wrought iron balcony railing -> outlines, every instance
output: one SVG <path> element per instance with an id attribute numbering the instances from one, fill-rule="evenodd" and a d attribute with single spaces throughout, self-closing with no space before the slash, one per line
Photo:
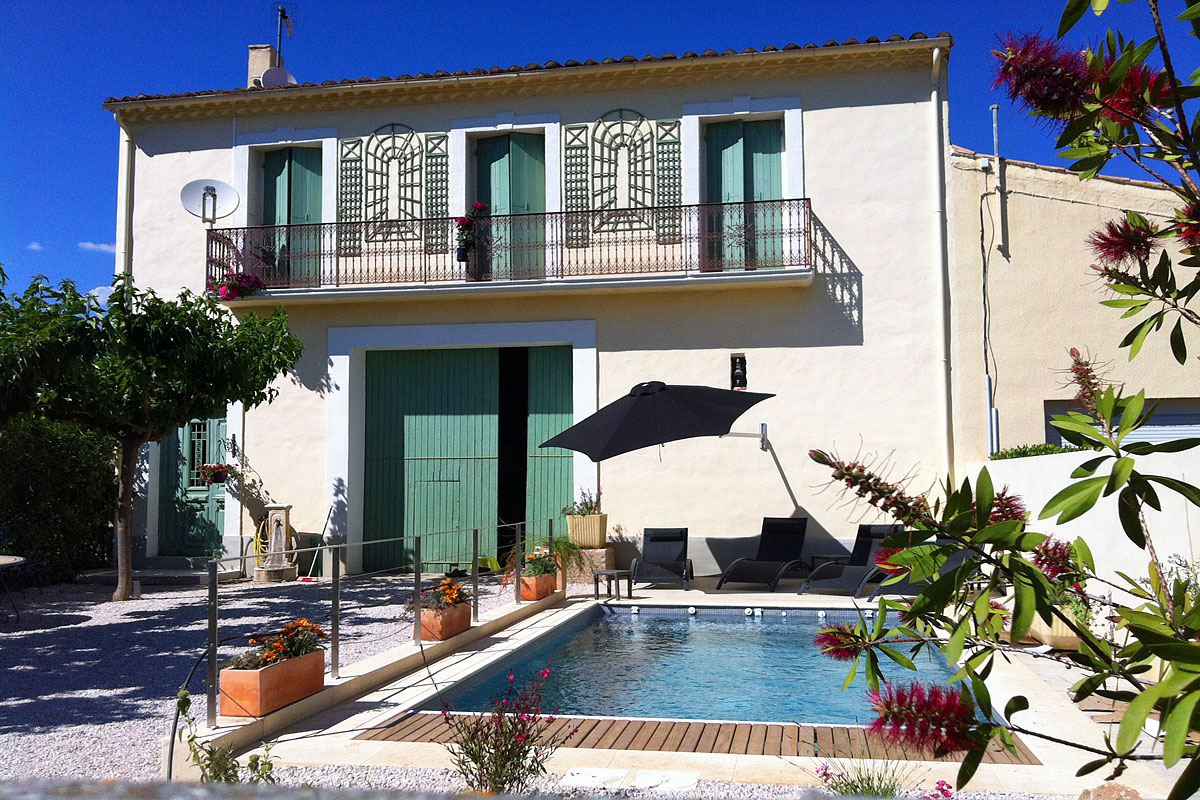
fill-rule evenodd
<path id="1" fill-rule="evenodd" d="M 812 223 L 808 199 L 766 201 L 482 217 L 476 221 L 478 242 L 464 253 L 457 248 L 457 225 L 453 218 L 344 222 L 209 230 L 207 244 L 207 276 L 216 282 L 229 273 L 248 273 L 261 279 L 267 288 L 291 288 L 603 277 L 674 273 L 685 274 L 811 267 L 812 263 Z"/>

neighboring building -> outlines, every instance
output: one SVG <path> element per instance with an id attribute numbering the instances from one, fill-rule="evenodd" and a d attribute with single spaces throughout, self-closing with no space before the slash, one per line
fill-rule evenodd
<path id="1" fill-rule="evenodd" d="M 1043 442 L 1062 443 L 1058 433 L 1048 423 L 1051 416 L 1069 409 L 1074 392 L 1064 371 L 1071 365 L 1067 351 L 1073 346 L 1107 367 L 1102 370 L 1110 380 L 1160 403 L 1155 419 L 1138 433 L 1148 441 L 1200 436 L 1200 396 L 1194 368 L 1181 366 L 1172 357 L 1167 340 L 1168 328 L 1151 338 L 1133 362 L 1119 344 L 1136 320 L 1121 319 L 1121 310 L 1100 306 L 1108 291 L 1089 268 L 1095 259 L 1085 242 L 1088 235 L 1131 208 L 1160 223 L 1171 217 L 1179 199 L 1159 184 L 1104 176 L 1087 182 L 1063 168 L 1002 160 L 1004 203 L 1000 204 L 996 158 L 954 147 L 950 158 L 952 295 L 955 445 L 959 465 L 988 457 L 988 398 L 984 368 L 991 376 L 999 448 Z"/>
<path id="2" fill-rule="evenodd" d="M 356 542 L 438 530 L 482 527 L 487 549 L 504 548 L 495 524 L 553 516 L 582 489 L 602 486 L 610 523 L 636 540 L 643 526 L 688 526 L 699 572 L 711 571 L 757 534 L 762 516 L 808 515 L 810 540 L 853 538 L 854 524 L 834 494 L 814 494 L 830 475 L 806 456 L 811 448 L 892 453 L 899 473 L 916 463 L 929 483 L 952 467 L 948 337 L 945 86 L 950 37 L 913 38 L 563 64 L 108 100 L 122 131 L 117 263 L 141 285 L 169 295 L 242 270 L 262 277 L 269 289 L 228 305 L 238 314 L 284 305 L 305 353 L 273 404 L 193 424 L 150 453 L 145 525 L 150 554 L 204 555 L 221 546 L 235 553 L 266 499 L 292 504 L 295 528 L 319 532 L 332 506 L 331 534 Z M 539 450 L 538 443 L 648 379 L 729 387 L 734 363 L 744 364 L 749 389 L 777 394 L 748 412 L 729 439 L 696 439 L 622 455 L 598 465 L 570 452 Z M 195 469 L 236 439 L 261 487 L 238 514 L 239 497 L 199 485 Z M 200 178 L 236 188 L 237 207 L 211 230 L 180 205 L 180 188 Z M 470 262 L 457 262 L 454 219 L 479 200 L 492 208 Z M 404 563 L 411 554 L 380 545 L 350 554 L 349 569 L 384 569 Z M 251 76 L 261 73 L 270 49 L 252 48 Z M 768 424 L 770 448 L 759 448 L 759 423 Z"/>

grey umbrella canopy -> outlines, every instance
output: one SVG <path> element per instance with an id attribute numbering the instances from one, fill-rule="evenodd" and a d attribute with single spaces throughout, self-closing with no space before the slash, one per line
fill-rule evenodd
<path id="1" fill-rule="evenodd" d="M 775 395 L 688 385 L 669 385 L 659 381 L 639 383 L 626 395 L 543 443 L 540 447 L 559 447 L 582 452 L 595 462 L 647 446 L 696 437 L 726 435 L 734 421 L 752 406 Z"/>

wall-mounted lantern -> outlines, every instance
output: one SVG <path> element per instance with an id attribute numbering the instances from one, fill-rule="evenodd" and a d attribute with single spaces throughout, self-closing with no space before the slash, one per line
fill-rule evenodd
<path id="1" fill-rule="evenodd" d="M 748 384 L 747 379 L 747 373 L 746 358 L 744 354 L 740 353 L 733 353 L 730 358 L 731 366 L 731 389 L 736 390 L 745 390 Z"/>

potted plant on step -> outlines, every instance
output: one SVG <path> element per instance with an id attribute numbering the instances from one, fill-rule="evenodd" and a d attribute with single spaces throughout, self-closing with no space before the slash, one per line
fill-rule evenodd
<path id="1" fill-rule="evenodd" d="M 279 633 L 249 640 L 257 648 L 234 658 L 220 671 L 220 715 L 234 717 L 260 717 L 324 689 L 324 648 L 322 642 L 328 636 L 321 628 L 303 617 L 283 626 Z"/>
<path id="2" fill-rule="evenodd" d="M 540 546 L 534 552 L 527 554 L 521 568 L 521 599 L 529 601 L 542 599 L 555 591 L 556 578 L 559 568 L 558 559 L 548 546 Z"/>
<path id="3" fill-rule="evenodd" d="M 562 508 L 562 512 L 566 516 L 569 540 L 583 548 L 593 549 L 606 547 L 607 514 L 601 513 L 601 494 L 598 490 L 594 496 L 589 490 L 583 490 L 578 501 Z"/>
<path id="4" fill-rule="evenodd" d="M 420 630 L 422 640 L 443 641 L 467 630 L 471 623 L 471 594 L 462 585 L 447 577 L 436 588 L 422 593 L 421 599 Z"/>

